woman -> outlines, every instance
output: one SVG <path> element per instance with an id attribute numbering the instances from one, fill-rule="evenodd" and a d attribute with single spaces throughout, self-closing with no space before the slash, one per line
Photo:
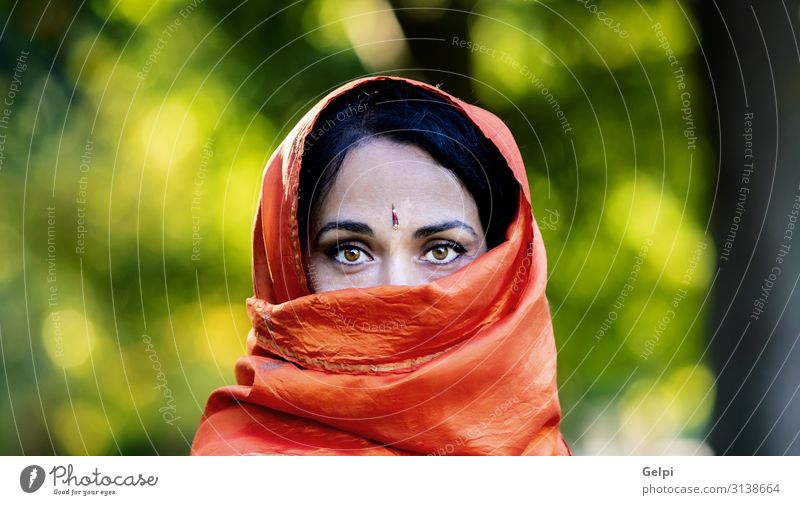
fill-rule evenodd
<path id="1" fill-rule="evenodd" d="M 355 80 L 332 92 L 307 113 L 269 160 L 264 173 L 253 238 L 253 278 L 255 295 L 246 302 L 253 326 L 248 338 L 248 355 L 236 362 L 237 385 L 219 388 L 209 397 L 191 452 L 195 455 L 240 454 L 342 454 L 387 455 L 426 454 L 571 455 L 559 430 L 561 414 L 557 395 L 555 347 L 545 288 L 547 271 L 544 245 L 531 211 L 529 189 L 521 156 L 507 127 L 495 116 L 424 83 L 397 77 L 380 76 Z"/>

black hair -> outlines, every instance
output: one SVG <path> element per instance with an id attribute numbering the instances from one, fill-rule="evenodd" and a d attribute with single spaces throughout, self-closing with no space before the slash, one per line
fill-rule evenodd
<path id="1" fill-rule="evenodd" d="M 436 93 L 401 80 L 377 80 L 364 83 L 335 98 L 323 109 L 306 137 L 299 179 L 297 215 L 301 240 L 305 249 L 307 243 L 309 218 L 316 205 L 323 200 L 329 191 L 348 151 L 366 138 L 377 137 L 420 147 L 457 177 L 474 199 L 486 237 L 487 249 L 504 242 L 506 230 L 515 216 L 518 205 L 519 185 L 499 150 L 458 107 Z"/>

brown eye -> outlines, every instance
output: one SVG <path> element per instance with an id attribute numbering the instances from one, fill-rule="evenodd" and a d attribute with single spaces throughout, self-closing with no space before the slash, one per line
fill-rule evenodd
<path id="1" fill-rule="evenodd" d="M 344 259 L 349 262 L 356 262 L 359 258 L 361 254 L 359 250 L 354 248 L 344 249 Z"/>
<path id="2" fill-rule="evenodd" d="M 454 242 L 447 242 L 434 245 L 425 252 L 424 259 L 430 263 L 438 265 L 442 265 L 450 263 L 461 257 L 465 250 L 462 246 Z"/>
<path id="3" fill-rule="evenodd" d="M 448 247 L 441 245 L 433 248 L 431 251 L 433 258 L 439 261 L 442 261 L 446 259 L 448 255 L 449 249 Z"/>
<path id="4" fill-rule="evenodd" d="M 341 264 L 349 266 L 360 265 L 373 260 L 372 256 L 362 248 L 354 245 L 344 244 L 340 244 L 331 248 L 327 253 L 331 259 Z"/>

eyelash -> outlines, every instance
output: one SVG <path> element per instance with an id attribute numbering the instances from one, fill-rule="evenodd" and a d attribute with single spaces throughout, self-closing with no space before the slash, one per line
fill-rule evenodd
<path id="1" fill-rule="evenodd" d="M 344 265 L 353 266 L 362 264 L 367 261 L 356 263 L 352 263 L 339 260 L 337 257 L 342 251 L 349 249 L 354 249 L 359 251 L 363 254 L 370 260 L 375 259 L 364 249 L 354 244 L 345 242 L 337 244 L 331 247 L 326 251 L 326 255 L 332 260 Z M 443 246 L 450 248 L 459 255 L 448 261 L 437 261 L 423 260 L 434 265 L 447 265 L 459 259 L 466 251 L 463 246 L 453 241 L 444 240 L 431 245 L 424 251 L 423 258 L 435 248 Z"/>

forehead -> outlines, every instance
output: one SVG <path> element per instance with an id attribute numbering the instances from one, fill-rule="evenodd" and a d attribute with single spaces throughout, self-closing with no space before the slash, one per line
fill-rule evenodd
<path id="1" fill-rule="evenodd" d="M 344 160 L 333 185 L 319 210 L 321 217 L 345 216 L 352 218 L 354 214 L 365 220 L 372 212 L 390 209 L 392 205 L 405 212 L 407 220 L 420 212 L 447 213 L 448 217 L 468 217 L 476 211 L 474 200 L 455 175 L 437 162 L 424 150 L 416 146 L 379 139 L 362 143 L 350 150 Z"/>

